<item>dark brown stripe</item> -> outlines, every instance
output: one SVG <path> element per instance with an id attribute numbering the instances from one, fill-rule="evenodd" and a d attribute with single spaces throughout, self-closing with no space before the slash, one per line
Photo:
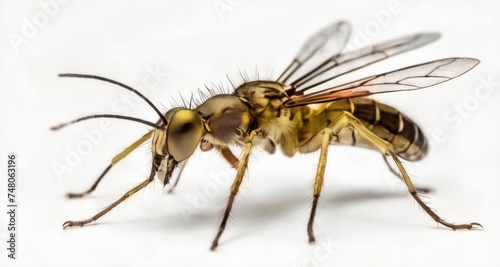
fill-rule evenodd
<path id="1" fill-rule="evenodd" d="M 292 121 L 293 121 L 295 114 L 291 109 L 290 111 L 289 120 Z"/>
<path id="2" fill-rule="evenodd" d="M 353 100 L 356 108 L 355 109 L 353 113 L 354 116 L 359 119 L 363 121 L 364 121 L 370 125 L 373 125 L 376 121 L 376 110 L 375 101 L 371 99 L 365 98 L 361 98 Z"/>
<path id="3" fill-rule="evenodd" d="M 353 99 L 346 99 L 350 106 L 344 105 L 345 110 L 351 110 L 354 116 L 363 122 L 363 124 L 375 134 L 381 138 L 391 143 L 394 147 L 397 154 L 407 160 L 413 161 L 421 159 L 427 152 L 427 141 L 424 134 L 416 124 L 407 117 L 402 114 L 395 109 L 387 105 L 380 103 L 368 98 L 355 98 Z M 356 134 L 354 130 L 351 134 L 351 140 L 353 146 L 362 140 L 356 140 Z"/>
<path id="4" fill-rule="evenodd" d="M 415 144 L 415 143 L 418 139 L 420 135 L 420 131 L 418 127 L 415 123 L 411 122 L 411 124 L 406 124 L 405 122 L 405 127 L 413 127 L 414 129 L 414 135 L 412 138 L 408 137 L 407 137 L 410 142 L 410 144 L 404 149 L 399 153 L 406 153 L 411 146 Z"/>
<path id="5" fill-rule="evenodd" d="M 379 106 L 380 114 L 380 119 L 379 123 L 391 133 L 395 135 L 399 132 L 400 126 L 400 119 L 399 114 L 396 110 L 392 109 L 385 105 L 380 104 Z"/>
<path id="6" fill-rule="evenodd" d="M 154 167 L 155 171 L 158 171 L 159 166 L 160 166 L 162 161 L 164 158 L 164 156 L 158 155 L 156 155 L 153 160 L 154 164 Z"/>
<path id="7" fill-rule="evenodd" d="M 356 133 L 355 129 L 352 129 L 351 133 L 352 137 L 352 146 L 355 146 L 356 142 L 355 131 Z"/>

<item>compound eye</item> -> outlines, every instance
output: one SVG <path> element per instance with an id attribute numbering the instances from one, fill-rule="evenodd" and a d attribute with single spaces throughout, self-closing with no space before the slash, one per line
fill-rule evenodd
<path id="1" fill-rule="evenodd" d="M 181 161 L 192 155 L 197 147 L 203 133 L 203 125 L 200 116 L 195 111 L 182 109 L 175 112 L 169 122 L 167 133 L 167 149 L 170 155 L 172 155 L 177 162 Z"/>

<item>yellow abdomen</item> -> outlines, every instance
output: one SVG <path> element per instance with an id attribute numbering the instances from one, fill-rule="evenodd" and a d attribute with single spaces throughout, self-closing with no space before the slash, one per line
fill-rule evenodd
<path id="1" fill-rule="evenodd" d="M 298 136 L 299 152 L 306 153 L 318 149 L 321 138 L 320 134 L 321 130 L 330 125 L 345 111 L 349 112 L 362 122 L 366 127 L 379 137 L 392 144 L 397 154 L 404 159 L 411 161 L 415 161 L 421 159 L 427 153 L 427 141 L 423 133 L 416 123 L 400 112 L 389 106 L 368 98 L 352 98 L 311 106 L 298 107 L 291 109 L 294 114 L 299 117 L 294 118 L 298 128 Z M 371 148 L 375 148 L 371 143 L 360 135 L 351 126 L 345 126 L 338 134 L 332 138 L 332 144 L 340 144 L 357 146 Z M 282 143 L 282 147 L 287 145 Z"/>

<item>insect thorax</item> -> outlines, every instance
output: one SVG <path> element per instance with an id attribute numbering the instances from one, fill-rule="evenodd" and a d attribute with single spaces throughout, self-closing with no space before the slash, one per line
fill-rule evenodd
<path id="1" fill-rule="evenodd" d="M 260 114 L 264 112 L 273 112 L 282 108 L 282 102 L 286 95 L 284 91 L 284 85 L 280 83 L 271 81 L 254 81 L 245 83 L 240 86 L 235 90 L 234 95 L 238 96 L 244 101 L 251 107 L 252 113 L 256 114 Z"/>
<path id="2" fill-rule="evenodd" d="M 286 96 L 284 89 L 284 85 L 280 83 L 272 81 L 255 81 L 251 82 L 248 82 L 240 86 L 235 90 L 234 95 L 239 97 L 242 101 L 248 105 L 256 124 L 253 128 L 267 128 L 266 124 L 275 123 L 275 120 L 279 118 L 283 109 L 282 103 Z"/>
<path id="3" fill-rule="evenodd" d="M 287 96 L 285 92 L 285 85 L 272 81 L 256 81 L 246 83 L 240 86 L 235 90 L 234 95 L 238 96 L 241 100 L 247 104 L 255 122 L 252 129 L 260 129 L 261 132 L 264 138 L 270 137 L 270 138 L 278 143 L 289 142 L 288 140 L 283 140 L 291 137 L 293 138 L 296 125 L 292 121 L 293 115 L 291 109 L 285 108 L 283 106 L 283 100 L 287 99 Z"/>

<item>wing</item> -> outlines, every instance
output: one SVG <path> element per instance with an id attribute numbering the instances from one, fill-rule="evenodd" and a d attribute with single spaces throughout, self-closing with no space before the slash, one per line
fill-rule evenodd
<path id="1" fill-rule="evenodd" d="M 348 98 L 367 96 L 375 94 L 402 91 L 417 90 L 448 81 L 465 73 L 477 65 L 481 61 L 471 58 L 448 58 L 437 60 L 408 67 L 382 74 L 372 76 L 349 83 L 325 89 L 305 95 L 292 95 L 289 99 L 283 102 L 285 107 L 292 107 L 325 102 Z"/>
<path id="2" fill-rule="evenodd" d="M 291 83 L 291 89 L 287 92 L 289 95 L 298 94 L 302 94 L 306 91 L 340 76 L 380 61 L 390 57 L 422 46 L 430 43 L 440 38 L 440 33 L 420 33 L 399 38 L 388 41 L 341 54 L 333 56 L 314 69 Z"/>
<path id="3" fill-rule="evenodd" d="M 286 81 L 293 77 L 297 70 L 303 66 L 307 61 L 312 62 L 320 60 L 320 61 L 324 61 L 336 56 L 343 50 L 350 36 L 351 30 L 350 24 L 344 21 L 340 21 L 329 26 L 311 36 L 303 45 L 292 62 L 279 77 L 277 81 L 281 83 L 286 83 Z"/>

